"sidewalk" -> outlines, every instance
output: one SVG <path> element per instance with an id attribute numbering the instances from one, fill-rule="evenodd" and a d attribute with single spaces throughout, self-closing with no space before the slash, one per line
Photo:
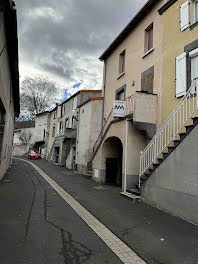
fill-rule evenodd
<path id="1" fill-rule="evenodd" d="M 119 195 L 121 190 L 115 187 L 103 185 L 104 186 L 99 186 L 92 180 L 77 174 L 65 168 L 51 164 L 44 160 L 32 161 L 38 166 L 79 202 L 108 228 L 131 248 L 149 264 L 198 264 L 198 227 L 191 224 L 141 202 L 142 203 L 133 203 L 130 201 Z"/>

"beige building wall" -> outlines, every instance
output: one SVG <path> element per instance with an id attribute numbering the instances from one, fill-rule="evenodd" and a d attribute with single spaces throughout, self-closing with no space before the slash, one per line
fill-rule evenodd
<path id="1" fill-rule="evenodd" d="M 184 47 L 189 44 L 198 39 L 198 25 L 191 30 L 190 31 L 190 27 L 181 32 L 179 24 L 180 18 L 180 6 L 187 1 L 183 0 L 178 0 L 162 14 L 163 34 L 163 49 L 162 56 L 163 60 L 162 71 L 162 107 L 161 118 L 163 123 L 174 109 L 181 99 L 175 97 L 175 68 L 176 66 L 175 61 L 176 57 L 184 52 Z M 193 20 L 194 15 L 193 6 L 193 1 L 189 0 L 190 6 L 190 18 L 191 26 L 194 22 Z"/>
<path id="2" fill-rule="evenodd" d="M 127 97 L 133 94 L 137 91 L 141 91 L 141 73 L 154 66 L 154 80 L 153 93 L 158 94 L 157 101 L 158 109 L 157 124 L 159 127 L 161 116 L 160 112 L 161 106 L 161 99 L 162 61 L 162 17 L 158 14 L 158 10 L 162 5 L 166 1 L 160 1 L 155 6 L 149 13 L 136 27 L 128 36 L 114 51 L 106 61 L 106 86 L 104 102 L 104 117 L 107 117 L 111 110 L 113 106 L 113 101 L 115 98 L 115 91 L 119 88 L 126 84 L 126 97 Z M 153 51 L 149 54 L 144 57 L 145 29 L 153 22 Z M 125 74 L 118 79 L 119 56 L 125 49 Z M 136 82 L 134 86 L 132 86 L 132 81 Z"/>

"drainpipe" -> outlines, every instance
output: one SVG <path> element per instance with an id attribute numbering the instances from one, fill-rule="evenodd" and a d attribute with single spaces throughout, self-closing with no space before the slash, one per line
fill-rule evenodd
<path id="1" fill-rule="evenodd" d="M 107 62 L 105 61 L 104 61 L 103 76 L 103 97 L 102 112 L 102 119 L 101 130 L 103 128 L 104 118 L 104 105 L 105 97 L 106 83 L 106 66 Z"/>
<path id="2" fill-rule="evenodd" d="M 127 166 L 128 150 L 128 121 L 126 117 L 126 129 L 125 144 L 125 168 L 124 183 L 124 193 L 126 193 L 127 185 Z"/>

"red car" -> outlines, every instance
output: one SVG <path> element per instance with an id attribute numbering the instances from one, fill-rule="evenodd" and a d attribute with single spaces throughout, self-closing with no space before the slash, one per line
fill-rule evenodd
<path id="1" fill-rule="evenodd" d="M 39 153 L 33 152 L 35 151 L 30 151 L 28 154 L 28 159 L 41 159 L 41 154 Z"/>

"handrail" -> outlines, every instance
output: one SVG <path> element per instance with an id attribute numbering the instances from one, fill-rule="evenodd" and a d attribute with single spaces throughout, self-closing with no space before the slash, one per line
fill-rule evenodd
<path id="1" fill-rule="evenodd" d="M 140 187 L 140 178 L 150 166 L 154 163 L 157 158 L 170 143 L 170 142 L 174 140 L 181 130 L 192 116 L 198 107 L 198 95 L 197 97 L 198 80 L 194 80 L 190 88 L 186 93 L 177 106 L 157 132 L 156 134 L 150 142 L 146 147 L 143 152 L 140 153 L 140 164 L 139 183 Z"/>

